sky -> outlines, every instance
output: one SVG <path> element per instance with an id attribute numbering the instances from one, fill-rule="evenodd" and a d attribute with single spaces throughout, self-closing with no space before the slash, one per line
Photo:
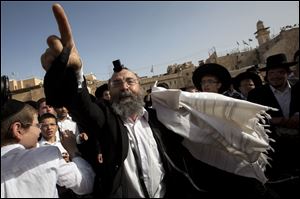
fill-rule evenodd
<path id="1" fill-rule="evenodd" d="M 259 1 L 239 2 L 171 1 L 98 1 L 56 1 L 63 6 L 71 25 L 74 40 L 83 62 L 84 74 L 94 74 L 98 80 L 106 80 L 110 78 L 113 69 L 112 61 L 118 59 L 127 67 L 135 72 L 140 76 L 150 76 L 166 73 L 168 65 L 190 61 L 195 65 L 198 65 L 198 61 L 207 59 L 213 47 L 219 56 L 234 49 L 248 47 L 243 44 L 243 40 L 251 46 L 255 48 L 258 44 L 254 34 L 258 20 L 263 21 L 265 26 L 270 28 L 271 35 L 279 34 L 281 26 L 299 24 L 299 1 Z M 7 75 L 10 79 L 21 80 L 34 78 L 44 79 L 45 71 L 41 68 L 40 57 L 48 47 L 46 41 L 47 37 L 51 35 L 60 35 L 52 10 L 53 1 L 17 1 L 13 2 L 1 1 L 1 75 Z"/>

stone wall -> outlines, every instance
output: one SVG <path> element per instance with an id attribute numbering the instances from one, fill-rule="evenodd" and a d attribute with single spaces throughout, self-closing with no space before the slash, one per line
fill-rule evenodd
<path id="1" fill-rule="evenodd" d="M 287 57 L 288 61 L 292 61 L 294 54 L 299 48 L 299 27 L 286 30 L 280 31 L 280 34 L 258 47 L 258 48 L 249 50 L 244 52 L 235 52 L 224 56 L 218 57 L 216 52 L 213 52 L 211 56 L 204 63 L 218 63 L 228 68 L 235 77 L 239 72 L 243 72 L 246 67 L 258 64 L 259 67 L 264 67 L 265 60 L 269 56 L 278 53 L 285 53 Z M 191 62 L 187 62 L 182 64 L 175 64 L 168 67 L 168 73 L 151 77 L 141 77 L 141 86 L 145 92 L 149 89 L 154 85 L 155 81 L 167 83 L 170 88 L 181 88 L 188 87 L 193 85 L 192 80 L 192 74 L 196 67 L 191 63 Z M 37 100 L 42 97 L 44 97 L 44 91 L 41 85 L 32 88 L 19 90 L 13 93 L 13 98 L 23 101 L 32 100 Z M 92 79 L 88 82 L 88 86 L 90 89 L 93 95 L 96 89 L 96 88 L 108 81 L 101 81 Z"/>
<path id="2" fill-rule="evenodd" d="M 19 92 L 13 92 L 12 98 L 15 99 L 22 101 L 26 101 L 31 100 L 37 101 L 39 99 L 43 97 L 45 97 L 44 92 L 44 88 L 40 86 L 37 86 L 35 87 L 19 90 L 17 91 Z"/>
<path id="3" fill-rule="evenodd" d="M 286 54 L 288 61 L 292 61 L 294 54 L 299 48 L 299 28 L 291 28 L 293 29 L 285 30 L 281 31 L 280 34 L 275 37 L 267 42 L 258 47 L 258 48 L 243 52 L 239 52 L 225 55 L 225 56 L 218 57 L 216 52 L 211 55 L 204 63 L 216 63 L 220 64 L 224 66 L 229 70 L 233 70 L 240 69 L 247 66 L 258 64 L 260 65 L 265 63 L 267 57 L 274 54 L 281 53 Z"/>

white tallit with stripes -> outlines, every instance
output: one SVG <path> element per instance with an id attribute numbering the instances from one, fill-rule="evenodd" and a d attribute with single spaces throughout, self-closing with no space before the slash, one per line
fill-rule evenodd
<path id="1" fill-rule="evenodd" d="M 183 144 L 191 153 L 196 158 L 208 164 L 218 168 L 238 175 L 255 178 L 264 183 L 268 180 L 264 173 L 265 167 L 268 163 L 267 150 L 271 149 L 269 143 L 270 139 L 267 134 L 268 131 L 259 122 L 264 122 L 263 116 L 269 117 L 265 111 L 272 108 L 242 100 L 234 99 L 220 94 L 203 92 L 191 93 L 175 89 L 167 89 L 159 87 L 153 87 L 151 96 L 153 108 L 156 109 L 158 118 L 166 127 L 185 138 Z"/>

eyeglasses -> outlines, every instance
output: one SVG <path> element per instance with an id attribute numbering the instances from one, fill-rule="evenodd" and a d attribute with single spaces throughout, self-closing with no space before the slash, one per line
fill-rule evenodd
<path id="1" fill-rule="evenodd" d="M 53 127 L 57 125 L 56 123 L 52 123 L 46 124 L 42 123 L 40 124 L 42 129 L 43 127 L 45 129 L 49 127 Z"/>
<path id="2" fill-rule="evenodd" d="M 43 128 L 42 127 L 42 124 L 37 123 L 35 124 L 29 124 L 31 123 L 23 124 L 23 123 L 19 121 L 23 127 L 28 127 L 33 126 L 39 129 Z"/>
<path id="3" fill-rule="evenodd" d="M 133 78 L 127 78 L 124 80 L 120 80 L 122 79 L 116 80 L 114 80 L 110 82 L 111 86 L 114 87 L 119 87 L 123 85 L 123 83 L 127 83 L 127 85 L 132 86 L 138 83 L 138 80 Z"/>
<path id="4" fill-rule="evenodd" d="M 20 122 L 23 127 L 30 127 L 31 126 L 41 129 L 42 125 L 40 123 L 32 124 L 28 123 L 24 124 L 21 122 Z"/>
<path id="5" fill-rule="evenodd" d="M 36 124 L 30 124 L 30 126 L 33 126 L 39 128 L 40 130 L 42 126 L 43 125 L 38 123 Z"/>
<path id="6" fill-rule="evenodd" d="M 21 124 L 22 128 L 29 128 L 31 126 L 41 129 L 41 124 L 37 123 L 38 124 L 25 123 L 25 124 L 18 120 L 14 122 L 12 122 L 12 123 L 9 127 L 8 129 L 8 133 L 10 130 L 11 132 L 12 124 L 16 122 L 19 122 Z"/>
<path id="7" fill-rule="evenodd" d="M 206 80 L 199 82 L 202 84 L 200 85 L 211 84 L 220 83 L 218 81 L 212 80 Z"/>

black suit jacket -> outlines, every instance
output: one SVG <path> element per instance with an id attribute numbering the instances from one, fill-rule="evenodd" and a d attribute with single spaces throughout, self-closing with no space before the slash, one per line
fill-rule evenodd
<path id="1" fill-rule="evenodd" d="M 163 162 L 166 178 L 165 178 L 167 189 L 166 197 L 194 197 L 211 198 L 219 195 L 238 196 L 247 192 L 247 197 L 252 198 L 252 197 L 259 198 L 266 194 L 262 184 L 255 179 L 235 175 L 216 168 L 206 164 L 194 158 L 181 143 L 183 138 L 166 128 L 157 118 L 155 109 L 147 109 L 149 116 L 149 124 L 151 128 L 158 147 L 159 152 Z M 106 104 L 96 104 L 91 102 L 89 96 L 87 89 L 85 87 L 79 90 L 77 97 L 73 101 L 69 107 L 73 114 L 79 115 L 78 120 L 82 123 L 86 123 L 91 132 L 97 132 L 95 137 L 99 141 L 102 148 L 104 163 L 104 171 L 100 172 L 102 174 L 96 178 L 95 193 L 98 196 L 113 197 L 127 197 L 127 188 L 123 176 L 123 162 L 127 156 L 128 150 L 128 140 L 127 129 L 119 117 L 113 111 L 111 107 Z M 203 191 L 197 191 L 191 184 L 189 179 L 193 181 Z M 176 169 L 187 172 L 190 176 L 186 177 Z M 168 159 L 169 157 L 174 165 L 173 166 Z M 177 168 L 175 169 L 174 164 Z"/>
<path id="2" fill-rule="evenodd" d="M 63 106 L 67 107 L 75 121 L 79 123 L 89 134 L 89 140 L 96 140 L 100 143 L 104 162 L 100 171 L 96 168 L 95 190 L 96 196 L 113 197 L 127 197 L 127 189 L 123 172 L 123 162 L 127 156 L 129 143 L 128 140 L 127 130 L 120 118 L 114 112 L 110 106 L 106 104 L 97 104 L 92 102 L 85 83 L 81 89 L 78 88 L 75 72 L 68 69 L 64 69 L 68 60 L 60 61 L 58 58 L 50 69 L 46 74 L 44 80 L 44 85 L 47 104 L 54 106 Z M 151 128 L 158 147 L 165 171 L 166 189 L 166 197 L 187 197 L 192 196 L 205 198 L 215 194 L 225 196 L 225 189 L 229 196 L 235 194 L 239 196 L 245 192 L 254 193 L 258 197 L 265 194 L 265 190 L 257 180 L 235 175 L 205 164 L 193 158 L 186 148 L 181 145 L 182 137 L 167 129 L 157 118 L 155 110 L 149 109 L 149 124 Z M 197 183 L 199 188 L 203 185 L 209 193 L 198 191 L 191 184 L 192 179 L 195 181 L 201 180 Z M 193 176 L 187 175 L 191 172 Z M 215 179 L 219 182 L 215 184 Z M 185 173 L 183 176 L 182 171 Z"/>
<path id="3" fill-rule="evenodd" d="M 299 156 L 300 137 L 298 128 L 298 134 L 282 134 L 277 132 L 274 126 L 270 125 L 270 129 L 272 132 L 269 136 L 273 138 L 275 142 L 270 143 L 275 152 L 269 152 L 271 167 L 267 167 L 266 173 L 268 178 L 272 180 L 276 180 L 289 177 L 288 176 L 299 175 L 299 160 L 295 157 Z M 283 117 L 283 114 L 279 104 L 274 95 L 269 85 L 267 84 L 259 88 L 253 90 L 249 92 L 248 99 L 249 101 L 264 105 L 273 107 L 279 109 L 279 111 L 267 111 L 273 117 Z M 299 81 L 292 88 L 291 92 L 290 111 L 290 116 L 293 116 L 295 112 L 299 112 Z M 292 190 L 286 191 L 291 193 L 296 190 L 299 190 L 293 188 Z M 281 186 L 285 186 L 284 184 Z M 293 154 L 293 156 L 290 155 Z"/>
<path id="4" fill-rule="evenodd" d="M 279 111 L 268 111 L 269 114 L 273 117 L 283 117 L 283 114 L 280 106 L 269 85 L 270 84 L 266 84 L 262 86 L 254 89 L 249 92 L 247 100 L 251 102 L 257 103 L 263 105 L 279 109 Z M 299 87 L 299 83 L 295 84 L 297 85 L 292 86 L 291 96 L 290 109 L 290 116 L 294 114 L 295 112 L 299 112 L 299 104 L 298 106 L 297 100 L 299 100 L 299 91 L 298 93 Z"/>
<path id="5" fill-rule="evenodd" d="M 127 156 L 129 143 L 128 139 L 127 130 L 119 116 L 115 114 L 110 105 L 106 103 L 97 104 L 91 101 L 88 91 L 84 82 L 83 88 L 78 90 L 76 94 L 72 94 L 72 98 L 69 98 L 64 105 L 67 107 L 75 121 L 79 123 L 89 134 L 89 139 L 95 140 L 99 141 L 100 144 L 104 162 L 100 169 L 94 166 L 98 175 L 96 179 L 95 189 L 96 195 L 107 197 L 127 197 L 127 188 L 123 176 L 123 163 Z M 166 153 L 174 164 L 181 170 L 185 171 L 182 155 L 186 149 L 180 144 L 183 138 L 169 130 L 161 123 L 157 119 L 155 110 L 151 109 L 148 109 L 149 117 L 149 124 L 151 128 L 158 147 L 159 152 L 161 156 L 166 173 L 166 177 L 167 191 L 168 196 L 185 194 L 184 187 L 191 186 L 185 177 L 172 167 L 169 161 L 166 157 Z M 96 143 L 90 145 L 97 147 Z M 179 180 L 181 184 L 177 184 Z"/>

